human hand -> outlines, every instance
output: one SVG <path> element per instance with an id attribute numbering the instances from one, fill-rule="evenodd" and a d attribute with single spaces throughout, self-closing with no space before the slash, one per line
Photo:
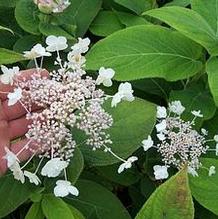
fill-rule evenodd
<path id="1" fill-rule="evenodd" d="M 28 129 L 28 125 L 32 122 L 26 119 L 25 114 L 26 116 L 26 111 L 19 102 L 12 106 L 8 106 L 7 92 L 13 92 L 13 86 L 2 84 L 0 81 L 0 175 L 4 174 L 7 169 L 7 164 L 5 159 L 3 158 L 5 154 L 5 147 L 8 147 L 13 153 L 17 153 L 27 144 L 28 140 L 24 136 Z M 18 77 L 20 81 L 25 78 L 26 80 L 30 79 L 35 70 L 31 69 L 32 70 L 21 71 Z M 24 149 L 21 154 L 20 152 L 18 158 L 21 162 L 29 158 L 31 154 L 30 150 Z M 46 76 L 49 74 L 46 70 L 41 71 L 41 75 Z M 19 140 L 15 142 L 10 142 L 20 137 L 23 137 Z M 40 109 L 37 107 L 33 107 L 33 111 Z M 1 92 L 6 92 L 2 94 Z"/>

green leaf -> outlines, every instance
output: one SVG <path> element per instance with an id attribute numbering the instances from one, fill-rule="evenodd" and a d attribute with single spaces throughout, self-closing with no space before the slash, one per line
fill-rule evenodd
<path id="1" fill-rule="evenodd" d="M 47 23 L 40 22 L 39 26 L 39 30 L 43 35 L 47 36 L 51 35 L 62 36 L 66 37 L 66 38 L 71 40 L 76 39 L 71 34 L 67 32 L 62 28 L 60 26 Z"/>
<path id="2" fill-rule="evenodd" d="M 79 196 L 77 197 L 69 197 L 69 196 L 66 198 L 67 202 L 75 207 L 84 214 L 85 218 L 96 219 L 130 219 L 130 216 L 127 211 L 116 196 L 112 193 L 102 186 L 94 182 L 86 180 L 79 180 L 76 185 L 80 192 Z"/>
<path id="3" fill-rule="evenodd" d="M 5 216 L 12 212 L 21 205 L 29 199 L 32 193 L 38 189 L 36 186 L 33 186 L 28 183 L 22 184 L 18 181 L 16 181 L 11 175 L 7 175 L 5 176 L 0 178 L 0 203 L 2 203 L 0 206 L 0 218 L 1 218 Z"/>
<path id="4" fill-rule="evenodd" d="M 206 48 L 210 54 L 214 55 L 218 55 L 218 38 L 216 34 L 216 33 L 205 19 L 199 14 L 193 10 L 188 9 L 181 7 L 175 6 L 171 6 L 169 7 L 164 7 L 152 10 L 149 11 L 144 13 L 144 15 L 148 15 L 154 17 L 163 21 L 177 30 L 186 36 L 200 44 Z"/>
<path id="5" fill-rule="evenodd" d="M 207 62 L 206 66 L 206 70 L 208 75 L 208 80 L 210 89 L 213 96 L 215 102 L 218 107 L 218 58 L 216 57 L 211 57 Z"/>
<path id="6" fill-rule="evenodd" d="M 170 95 L 170 100 L 180 100 L 182 104 L 186 109 L 183 115 L 183 119 L 192 121 L 191 120 L 193 119 L 193 114 L 192 116 L 191 111 L 196 110 L 201 110 L 202 115 L 203 113 L 203 118 L 200 118 L 196 119 L 196 122 L 202 122 L 205 120 L 211 119 L 214 115 L 216 111 L 216 107 L 214 103 L 213 99 L 210 94 L 209 91 L 205 90 L 205 87 L 198 85 L 192 84 L 192 86 L 191 86 L 185 90 L 177 91 L 172 91 Z M 207 104 L 202 104 L 202 103 L 206 103 Z"/>
<path id="7" fill-rule="evenodd" d="M 125 25 L 127 27 L 139 25 L 151 24 L 142 17 L 128 13 L 124 12 L 116 12 L 117 15 L 121 23 Z"/>
<path id="8" fill-rule="evenodd" d="M 92 70 L 98 70 L 101 66 L 113 68 L 116 72 L 115 79 L 123 81 L 128 80 L 132 80 L 144 78 L 157 77 L 164 78 L 170 81 L 174 81 L 192 76 L 202 69 L 202 63 L 198 59 L 201 54 L 201 47 L 177 32 L 159 26 L 149 25 L 141 25 L 128 28 L 117 32 L 100 41 L 94 45 L 86 57 L 87 59 L 86 68 Z"/>
<path id="9" fill-rule="evenodd" d="M 133 11 L 137 14 L 140 14 L 146 10 L 146 8 L 150 7 L 151 9 L 151 3 L 147 0 L 113 0 L 117 3 Z"/>
<path id="10" fill-rule="evenodd" d="M 185 169 L 178 173 L 156 189 L 156 190 L 150 197 L 138 214 L 135 219 L 159 219 L 163 218 L 170 219 L 194 219 L 194 209 L 190 190 L 188 185 L 188 181 L 187 170 Z"/>
<path id="11" fill-rule="evenodd" d="M 67 206 L 70 208 L 70 209 L 75 218 L 76 219 L 85 219 L 85 218 L 80 211 L 79 211 L 74 207 L 70 205 Z"/>
<path id="12" fill-rule="evenodd" d="M 115 108 L 111 108 L 111 101 L 108 101 L 105 106 L 106 111 L 112 116 L 114 121 L 112 127 L 108 131 L 114 144 L 109 145 L 114 153 L 124 158 L 129 156 L 141 146 L 141 141 L 145 138 L 152 132 L 154 125 L 156 121 L 156 106 L 151 103 L 141 99 L 137 99 L 132 102 L 125 102 L 121 103 Z M 91 150 L 88 146 L 85 145 L 81 147 L 84 157 L 88 164 L 95 166 L 103 166 L 113 164 L 120 161 L 109 153 L 105 153 L 104 151 L 99 149 L 95 151 Z"/>
<path id="13" fill-rule="evenodd" d="M 92 23 L 89 29 L 94 35 L 101 36 L 107 36 L 119 30 L 123 29 L 124 26 L 122 24 L 119 20 L 117 16 L 114 12 L 110 11 L 101 11 L 97 16 L 93 22 Z"/>
<path id="14" fill-rule="evenodd" d="M 71 0 L 71 5 L 66 9 L 64 13 L 60 14 L 58 19 L 59 19 L 65 23 L 68 24 L 76 24 L 77 26 L 76 36 L 82 36 L 85 34 L 95 17 L 98 13 L 101 7 L 102 1 L 100 0 Z"/>
<path id="15" fill-rule="evenodd" d="M 16 0 L 10 0 L 4 1 L 6 0 L 0 0 L 0 7 L 4 7 L 11 8 L 15 7 L 16 3 Z"/>
<path id="16" fill-rule="evenodd" d="M 25 60 L 26 58 L 21 54 L 17 53 L 13 51 L 2 48 L 0 48 L 0 65 L 5 64 L 10 64 Z"/>
<path id="17" fill-rule="evenodd" d="M 15 12 L 15 17 L 17 21 L 21 28 L 22 28 L 26 31 L 32 34 L 38 35 L 40 34 L 38 28 L 39 23 L 38 12 L 39 14 L 37 6 L 35 5 L 33 1 L 25 0 L 19 0 L 16 5 Z"/>
<path id="18" fill-rule="evenodd" d="M 47 219 L 58 219 L 62 218 L 67 219 L 76 219 L 73 215 L 70 208 L 68 206 L 62 199 L 58 198 L 53 195 L 48 194 L 44 196 L 41 203 L 43 212 Z"/>
<path id="19" fill-rule="evenodd" d="M 163 6 L 177 6 L 186 7 L 191 4 L 191 0 L 173 0 L 173 1 L 166 4 Z"/>
<path id="20" fill-rule="evenodd" d="M 67 173 L 68 179 L 72 184 L 76 184 L 75 183 L 79 177 L 84 167 L 84 161 L 83 156 L 79 148 L 76 148 L 74 152 L 74 155 L 70 162 L 69 166 L 67 168 Z"/>
<path id="21" fill-rule="evenodd" d="M 44 219 L 44 217 L 41 207 L 41 203 L 39 202 L 35 203 L 34 202 L 27 213 L 27 216 L 26 214 L 25 219 Z"/>
<path id="22" fill-rule="evenodd" d="M 218 197 L 218 183 L 217 185 L 218 178 L 218 174 L 213 175 L 209 177 L 208 174 L 208 168 L 213 165 L 218 170 L 218 159 L 204 158 L 200 161 L 202 161 L 203 167 L 198 170 L 199 177 L 194 177 L 190 175 L 190 185 L 192 193 L 192 194 L 197 201 L 203 206 L 211 211 L 215 214 L 218 215 L 218 201 L 217 203 Z"/>

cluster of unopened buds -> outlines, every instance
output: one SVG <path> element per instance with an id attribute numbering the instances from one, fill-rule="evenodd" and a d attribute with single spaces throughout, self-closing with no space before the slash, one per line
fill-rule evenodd
<path id="1" fill-rule="evenodd" d="M 102 84 L 108 87 L 112 85 L 112 79 L 115 73 L 113 69 L 101 67 L 96 81 L 87 75 L 84 69 L 86 58 L 82 55 L 88 51 L 90 42 L 88 38 L 83 39 L 79 38 L 78 43 L 72 46 L 70 51 L 67 56 L 67 60 L 62 60 L 60 52 L 68 48 L 67 40 L 65 37 L 47 36 L 46 41 L 47 47 L 44 47 L 40 44 L 35 45 L 30 51 L 25 51 L 24 55 L 26 58 L 34 61 L 36 67 L 30 79 L 19 77 L 20 72 L 18 67 L 8 68 L 5 66 L 1 66 L 2 74 L 0 79 L 3 84 L 10 84 L 14 88 L 13 92 L 7 93 L 9 107 L 19 103 L 26 111 L 26 118 L 32 122 L 28 127 L 28 131 L 25 136 L 28 142 L 19 152 L 15 154 L 6 147 L 4 159 L 6 159 L 8 168 L 12 171 L 14 178 L 24 183 L 27 177 L 31 183 L 38 185 L 42 182 L 39 177 L 39 171 L 42 176 L 53 177 L 64 177 L 64 179 L 58 180 L 54 189 L 54 195 L 63 197 L 69 194 L 78 195 L 80 191 L 68 181 L 66 168 L 67 168 L 77 146 L 81 144 L 85 144 L 94 150 L 101 149 L 116 157 L 122 163 L 119 168 L 119 173 L 125 169 L 131 167 L 133 162 L 138 159 L 135 157 L 131 157 L 125 160 L 114 153 L 108 145 L 112 144 L 111 136 L 105 132 L 113 125 L 113 118 L 103 108 L 103 103 L 111 98 L 112 99 L 111 106 L 116 107 L 121 100 L 130 101 L 134 100 L 132 87 L 130 83 L 121 83 L 116 94 L 113 96 L 106 95 L 103 90 L 96 87 Z M 55 69 L 48 76 L 42 75 L 42 69 L 43 57 L 47 57 L 52 56 L 53 51 L 56 58 L 54 63 Z M 76 142 L 73 137 L 74 129 L 82 130 L 87 137 L 85 142 Z M 18 157 L 24 150 L 30 150 L 32 155 L 22 167 Z M 33 173 L 25 169 L 34 157 L 38 157 L 40 160 Z M 33 109 L 36 105 L 40 110 L 34 112 Z"/>
<path id="2" fill-rule="evenodd" d="M 39 10 L 43 12 L 44 13 L 48 14 L 53 13 L 60 13 L 62 12 L 71 4 L 69 0 L 33 0 L 36 5 L 38 6 Z"/>
<path id="3" fill-rule="evenodd" d="M 157 150 L 161 155 L 164 166 L 156 165 L 153 167 L 154 171 L 154 175 L 156 180 L 165 179 L 169 176 L 168 172 L 168 168 L 171 166 L 181 169 L 185 166 L 187 166 L 188 172 L 194 176 L 198 176 L 197 170 L 200 168 L 207 168 L 203 167 L 199 159 L 204 154 L 209 150 L 214 150 L 218 156 L 218 137 L 216 134 L 213 139 L 206 140 L 208 133 L 205 129 L 201 129 L 201 132 L 196 131 L 194 128 L 195 124 L 195 119 L 204 117 L 200 110 L 196 111 L 196 110 L 190 111 L 193 116 L 192 121 L 184 121 L 181 116 L 185 110 L 185 108 L 180 101 L 174 101 L 169 104 L 168 110 L 162 106 L 157 106 L 157 119 L 158 123 L 156 125 L 156 138 L 158 142 L 156 146 L 150 135 L 149 137 L 141 142 L 145 152 L 152 147 L 157 149 Z M 216 142 L 216 149 L 209 149 L 207 143 L 212 141 Z M 209 173 L 209 176 L 213 175 L 216 171 L 214 166 L 212 166 L 208 169 Z"/>

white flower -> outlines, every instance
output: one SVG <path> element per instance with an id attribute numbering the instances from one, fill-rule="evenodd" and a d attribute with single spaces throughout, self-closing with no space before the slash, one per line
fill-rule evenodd
<path id="1" fill-rule="evenodd" d="M 50 160 L 49 160 L 42 169 L 41 171 L 41 175 L 51 177 L 58 177 L 56 176 L 60 175 L 61 171 L 65 169 L 68 165 L 69 163 L 65 161 L 63 161 L 59 158 L 54 158 Z"/>
<path id="2" fill-rule="evenodd" d="M 25 181 L 25 179 L 23 171 L 22 171 L 18 162 L 16 162 L 11 166 L 10 170 L 12 171 L 13 175 L 16 180 L 21 181 L 22 185 Z"/>
<path id="3" fill-rule="evenodd" d="M 10 93 L 7 95 L 8 99 L 8 106 L 11 106 L 17 103 L 22 97 L 22 89 L 20 88 L 15 88 L 13 93 Z"/>
<path id="4" fill-rule="evenodd" d="M 215 166 L 210 166 L 208 175 L 211 176 L 215 174 L 216 173 L 216 169 Z"/>
<path id="5" fill-rule="evenodd" d="M 170 103 L 169 104 L 169 110 L 174 113 L 178 115 L 180 115 L 184 112 L 185 108 L 184 105 L 183 107 L 180 101 L 174 101 Z"/>
<path id="6" fill-rule="evenodd" d="M 112 80 L 111 80 L 114 76 L 115 75 L 115 71 L 113 69 L 109 68 L 105 69 L 104 67 L 101 67 L 99 71 L 99 74 L 96 81 L 96 84 L 99 85 L 102 83 L 104 86 L 108 87 L 112 86 Z"/>
<path id="7" fill-rule="evenodd" d="M 67 57 L 68 61 L 69 61 L 68 66 L 73 69 L 78 68 L 79 68 L 83 67 L 86 61 L 86 58 L 83 56 L 79 55 L 75 55 L 71 52 L 69 52 Z"/>
<path id="8" fill-rule="evenodd" d="M 1 69 L 3 73 L 4 74 L 0 75 L 0 81 L 4 84 L 8 84 L 13 85 L 13 81 L 15 76 L 19 74 L 19 67 L 7 68 L 6 66 L 2 65 L 1 64 Z"/>
<path id="9" fill-rule="evenodd" d="M 202 115 L 200 110 L 196 111 L 194 110 L 190 112 L 196 117 L 198 117 L 202 118 L 203 117 L 203 113 Z"/>
<path id="10" fill-rule="evenodd" d="M 133 92 L 131 84 L 127 82 L 123 83 L 122 82 L 119 86 L 118 91 L 113 97 L 111 105 L 112 107 L 116 107 L 117 104 L 122 100 L 130 101 L 130 102 L 134 100 L 135 99 L 133 95 Z"/>
<path id="11" fill-rule="evenodd" d="M 202 128 L 201 127 L 201 131 L 204 136 L 207 136 L 208 135 L 208 131 L 206 129 Z"/>
<path id="12" fill-rule="evenodd" d="M 70 194 L 75 195 L 73 196 L 77 196 L 79 195 L 79 191 L 78 190 L 75 186 L 71 185 L 72 184 L 68 181 L 64 180 L 58 180 L 56 183 L 56 187 L 54 189 L 54 195 L 57 197 L 64 197 Z"/>
<path id="13" fill-rule="evenodd" d="M 64 11 L 71 3 L 70 4 L 69 0 L 57 0 L 59 1 L 56 0 L 57 3 L 53 3 L 53 8 L 52 12 L 55 13 L 59 13 Z"/>
<path id="14" fill-rule="evenodd" d="M 30 183 L 34 183 L 35 185 L 39 185 L 40 182 L 41 184 L 41 182 L 37 175 L 28 171 L 24 171 L 24 176 L 28 177 L 30 182 Z"/>
<path id="15" fill-rule="evenodd" d="M 84 38 L 86 39 L 79 38 L 78 41 L 79 39 L 78 43 L 74 44 L 71 48 L 72 50 L 72 54 L 77 55 L 81 55 L 79 54 L 85 53 L 87 52 L 89 48 L 90 42 L 89 38 Z"/>
<path id="16" fill-rule="evenodd" d="M 163 120 L 155 126 L 157 131 L 157 132 L 161 132 L 165 130 L 167 125 L 166 124 L 166 120 Z"/>
<path id="17" fill-rule="evenodd" d="M 132 167 L 132 163 L 138 160 L 139 159 L 135 156 L 131 156 L 133 157 L 130 157 L 123 163 L 119 166 L 118 171 L 119 174 L 125 170 L 126 169 L 128 169 Z"/>
<path id="18" fill-rule="evenodd" d="M 148 138 L 142 141 L 142 146 L 144 149 L 144 151 L 146 151 L 154 145 L 154 143 L 150 135 L 149 134 Z"/>
<path id="19" fill-rule="evenodd" d="M 63 50 L 67 48 L 68 47 L 67 43 L 67 39 L 65 37 L 61 36 L 57 37 L 53 35 L 49 36 L 46 39 L 46 43 L 48 46 L 46 48 L 47 51 L 52 52 Z"/>
<path id="20" fill-rule="evenodd" d="M 33 59 L 45 56 L 51 56 L 51 53 L 45 51 L 47 50 L 40 44 L 36 44 L 30 51 L 25 51 L 24 53 L 24 57 L 28 58 L 29 59 Z"/>
<path id="21" fill-rule="evenodd" d="M 214 141 L 218 143 L 218 135 L 215 135 L 214 137 Z"/>
<path id="22" fill-rule="evenodd" d="M 19 162 L 19 160 L 16 155 L 12 152 L 6 147 L 5 148 L 6 154 L 3 158 L 7 160 L 7 166 L 9 169 L 17 162 Z"/>
<path id="23" fill-rule="evenodd" d="M 165 107 L 157 106 L 157 118 L 166 118 L 167 116 L 167 111 Z"/>
<path id="24" fill-rule="evenodd" d="M 160 141 L 164 141 L 166 138 L 166 137 L 163 133 L 159 133 L 158 135 L 157 133 L 157 137 Z"/>
<path id="25" fill-rule="evenodd" d="M 169 169 L 165 166 L 156 165 L 153 167 L 155 178 L 156 180 L 167 179 L 169 177 L 168 170 L 166 169 Z"/>
<path id="26" fill-rule="evenodd" d="M 190 174 L 194 177 L 198 177 L 198 175 L 197 171 L 193 168 L 189 166 L 188 167 L 188 173 Z"/>

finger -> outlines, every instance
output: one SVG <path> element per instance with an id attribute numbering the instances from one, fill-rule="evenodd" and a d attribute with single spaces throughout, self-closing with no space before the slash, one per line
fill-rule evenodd
<path id="1" fill-rule="evenodd" d="M 8 106 L 8 102 L 6 99 L 0 106 L 0 120 L 5 120 L 9 121 L 17 119 L 22 117 L 27 114 L 27 112 L 21 104 L 20 102 L 19 102 L 12 106 Z M 35 111 L 40 109 L 42 108 L 34 104 L 33 105 L 31 111 Z"/>
<path id="2" fill-rule="evenodd" d="M 34 73 L 37 73 L 36 69 L 32 69 L 28 70 L 20 71 L 20 73 L 21 74 L 17 75 L 16 79 L 21 81 L 30 80 Z M 0 92 L 1 90 L 0 95 L 0 99 L 3 101 L 7 99 L 8 92 L 12 92 L 14 88 L 14 86 L 8 85 L 6 85 L 0 82 Z M 47 70 L 43 69 L 42 69 L 40 73 L 41 76 L 44 77 L 48 77 L 49 74 Z M 1 93 L 2 92 L 7 92 L 5 93 Z"/>
<path id="3" fill-rule="evenodd" d="M 21 137 L 25 135 L 27 133 L 28 129 L 28 125 L 30 125 L 32 121 L 30 120 L 28 120 L 24 117 L 14 120 L 10 121 L 9 124 L 9 136 L 10 140 L 13 140 L 19 137 Z"/>
<path id="4" fill-rule="evenodd" d="M 10 143 L 9 139 L 8 124 L 6 121 L 0 121 L 0 175 L 4 174 L 6 172 L 7 168 L 7 163 L 5 159 L 2 157 L 4 157 L 6 153 L 5 151 L 5 147 L 9 147 Z"/>
<path id="5" fill-rule="evenodd" d="M 34 143 L 30 143 L 29 144 L 30 140 L 26 138 L 24 139 L 23 139 L 18 142 L 11 144 L 11 150 L 14 154 L 18 154 L 18 158 L 20 161 L 24 161 L 31 157 L 33 153 L 31 149 L 35 149 L 35 147 L 36 147 Z M 25 148 L 24 147 L 28 144 L 28 148 L 23 149 Z M 19 151 L 23 150 L 22 151 L 22 152 Z"/>

